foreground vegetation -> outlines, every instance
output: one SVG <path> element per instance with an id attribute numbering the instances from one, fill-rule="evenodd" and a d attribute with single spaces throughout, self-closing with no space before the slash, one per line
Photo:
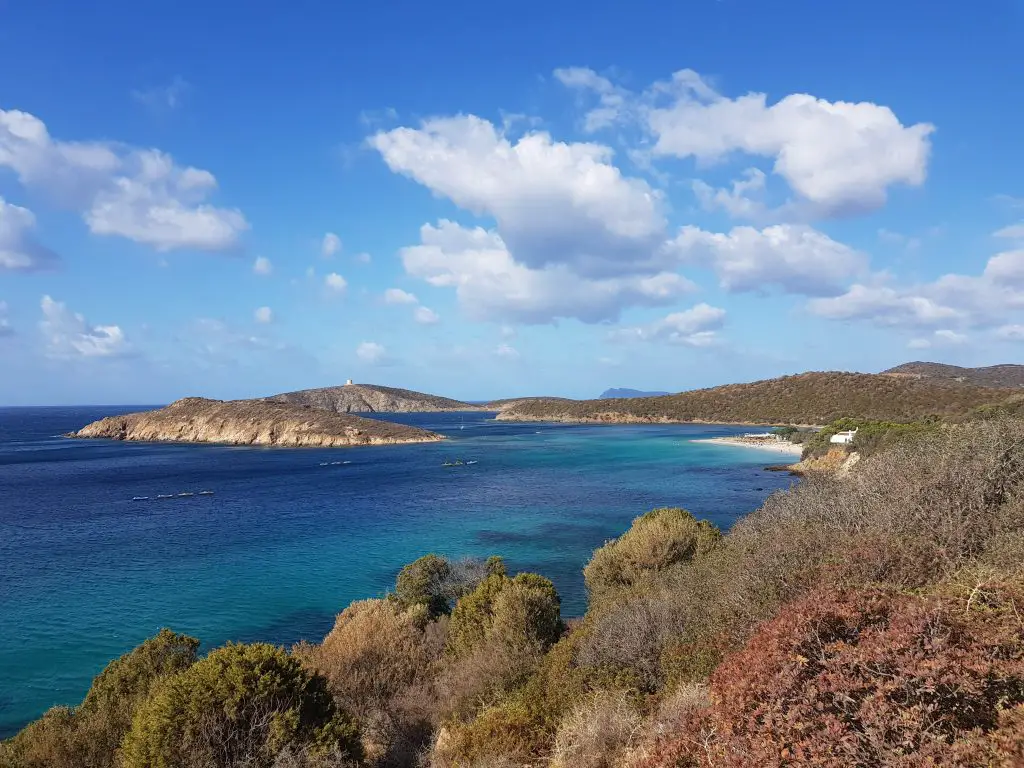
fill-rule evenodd
<path id="1" fill-rule="evenodd" d="M 321 644 L 300 644 L 289 652 L 263 645 L 229 645 L 199 659 L 196 640 L 165 631 L 107 667 L 77 709 L 56 708 L 0 748 L 0 766 L 250 767 L 413 766 L 497 768 L 503 766 L 667 768 L 671 766 L 1010 766 L 1024 763 L 1024 422 L 994 417 L 889 439 L 845 478 L 813 475 L 789 492 L 778 493 L 725 534 L 681 509 L 658 509 L 638 518 L 628 532 L 597 550 L 584 572 L 590 600 L 586 615 L 565 627 L 553 585 L 538 574 L 509 575 L 500 560 L 459 564 L 431 554 L 404 568 L 390 597 L 349 605 Z"/>
<path id="2" fill-rule="evenodd" d="M 793 424 L 824 425 L 840 418 L 852 416 L 866 420 L 904 422 L 933 417 L 949 418 L 964 415 L 977 406 L 1002 402 L 1020 391 L 1015 389 L 974 386 L 952 386 L 944 380 L 883 375 L 830 372 L 801 374 L 745 384 L 735 384 L 659 397 L 576 401 L 549 399 L 527 399 L 514 401 L 503 409 L 498 418 L 507 420 L 622 421 L 668 421 L 789 425 Z"/>

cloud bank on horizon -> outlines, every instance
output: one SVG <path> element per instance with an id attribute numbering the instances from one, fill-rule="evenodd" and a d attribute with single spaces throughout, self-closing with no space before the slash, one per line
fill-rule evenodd
<path id="1" fill-rule="evenodd" d="M 624 67 L 649 68 L 635 48 L 623 49 L 628 60 L 601 70 L 571 60 L 540 73 L 525 65 L 514 74 L 524 82 L 541 75 L 544 112 L 523 99 L 461 95 L 452 82 L 435 108 L 396 89 L 387 111 L 351 103 L 348 119 L 360 129 L 338 163 L 336 139 L 295 119 L 252 133 L 215 138 L 174 118 L 203 115 L 197 96 L 218 86 L 174 73 L 167 86 L 129 88 L 137 111 L 90 121 L 81 107 L 0 102 L 0 353 L 13 373 L 0 384 L 0 402 L 158 400 L 192 392 L 239 396 L 332 383 L 351 375 L 469 398 L 539 392 L 593 396 L 611 384 L 673 389 L 824 367 L 883 367 L 922 352 L 963 363 L 1010 361 L 1024 338 L 1024 217 L 1019 176 L 1007 175 L 1002 189 L 961 183 L 943 157 L 971 139 L 940 101 L 901 93 L 875 76 L 830 86 L 826 97 L 780 81 L 770 92 L 743 84 L 767 79 L 751 60 L 722 77 L 682 66 L 638 87 Z M 982 206 L 991 225 L 949 216 L 962 206 Z M 313 163 L 294 138 L 323 152 Z M 309 79 L 330 85 L 330 74 L 305 70 Z"/>

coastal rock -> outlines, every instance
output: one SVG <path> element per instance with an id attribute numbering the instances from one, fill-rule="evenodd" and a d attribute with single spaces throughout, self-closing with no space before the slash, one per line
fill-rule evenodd
<path id="1" fill-rule="evenodd" d="M 296 404 L 341 413 L 380 413 L 478 411 L 485 410 L 483 407 L 448 398 L 398 388 L 361 384 L 345 384 L 347 385 L 310 389 L 280 394 L 265 398 L 269 401 Z"/>
<path id="2" fill-rule="evenodd" d="M 104 418 L 67 435 L 76 438 L 103 438 L 119 440 L 206 443 L 292 447 L 333 447 L 430 442 L 442 440 L 443 436 L 418 428 L 290 404 L 258 400 L 222 401 L 189 396 L 161 409 Z"/>

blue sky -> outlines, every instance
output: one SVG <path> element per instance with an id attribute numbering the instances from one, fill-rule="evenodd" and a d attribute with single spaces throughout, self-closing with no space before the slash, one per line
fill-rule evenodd
<path id="1" fill-rule="evenodd" d="M 1021 140 L 1024 2 L 835 2 L 734 0 L 613 3 L 276 3 L 0 2 L 0 404 L 167 402 L 181 396 L 246 397 L 355 379 L 474 399 L 539 393 L 594 397 L 608 386 L 679 390 L 817 369 L 878 370 L 911 358 L 972 365 L 1019 361 L 1024 338 L 1024 153 Z"/>

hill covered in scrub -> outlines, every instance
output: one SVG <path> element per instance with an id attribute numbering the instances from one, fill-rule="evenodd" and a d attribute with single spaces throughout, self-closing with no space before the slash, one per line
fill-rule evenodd
<path id="1" fill-rule="evenodd" d="M 348 384 L 339 386 L 310 389 L 274 395 L 266 400 L 302 405 L 333 411 L 337 413 L 361 413 L 475 411 L 484 410 L 481 406 L 434 395 L 396 388 L 363 384 Z"/>
<path id="2" fill-rule="evenodd" d="M 626 388 L 611 388 L 604 391 L 599 397 L 599 399 L 627 398 L 661 396 L 671 394 L 666 391 L 645 391 Z"/>
<path id="3" fill-rule="evenodd" d="M 284 447 L 335 447 L 440 441 L 442 436 L 418 428 L 291 404 L 257 400 L 220 401 L 201 398 L 183 398 L 162 409 L 103 418 L 67 435 L 76 438 L 102 438 L 133 441 L 155 441 L 277 446 Z"/>
<path id="4" fill-rule="evenodd" d="M 1010 388 L 1024 387 L 1024 365 L 1006 364 L 983 367 L 969 368 L 938 363 L 917 361 L 900 365 L 882 372 L 886 375 L 904 376 L 985 387 Z"/>
<path id="5" fill-rule="evenodd" d="M 846 478 L 818 474 L 779 494 L 724 533 L 681 508 L 661 508 L 638 517 L 624 534 L 597 550 L 583 572 L 590 599 L 585 617 L 566 627 L 552 582 L 534 573 L 509 574 L 500 558 L 464 563 L 428 554 L 401 570 L 390 595 L 348 605 L 324 640 L 285 650 L 262 644 L 224 646 L 200 658 L 197 639 L 165 631 L 108 665 L 77 708 L 56 707 L 0 747 L 3 768 L 141 768 L 194 765 L 210 768 L 388 768 L 392 766 L 606 768 L 890 765 L 977 768 L 1024 765 L 1024 421 L 992 418 L 909 436 L 862 460 Z"/>
<path id="6" fill-rule="evenodd" d="M 964 414 L 978 406 L 1001 402 L 1014 395 L 1016 390 L 984 387 L 953 387 L 926 379 L 839 372 L 813 372 L 744 384 L 734 384 L 659 397 L 576 401 L 522 400 L 504 406 L 497 417 L 501 420 L 587 422 L 698 422 L 784 425 L 789 424 L 823 425 L 844 417 L 886 421 L 910 421 L 932 416 L 947 418 Z"/>

